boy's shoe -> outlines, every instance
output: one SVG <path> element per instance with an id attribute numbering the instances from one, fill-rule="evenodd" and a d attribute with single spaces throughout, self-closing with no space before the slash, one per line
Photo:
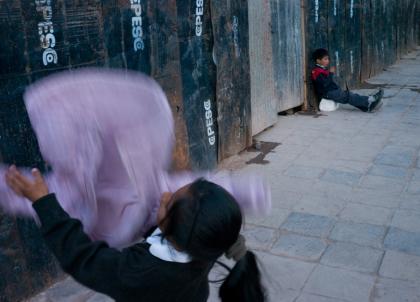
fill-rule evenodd
<path id="1" fill-rule="evenodd" d="M 354 106 L 359 109 L 363 112 L 369 112 L 369 109 L 367 107 L 359 106 Z"/>
<path id="2" fill-rule="evenodd" d="M 384 93 L 383 89 L 380 89 L 374 96 L 373 94 L 374 101 L 369 105 L 368 112 L 372 113 L 373 112 L 377 111 L 382 105 L 382 100 Z"/>

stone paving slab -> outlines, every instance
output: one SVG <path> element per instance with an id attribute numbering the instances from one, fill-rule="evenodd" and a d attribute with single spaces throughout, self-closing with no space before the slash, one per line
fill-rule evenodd
<path id="1" fill-rule="evenodd" d="M 370 175 L 366 175 L 361 181 L 360 187 L 363 188 L 374 190 L 381 190 L 382 192 L 391 193 L 395 193 L 397 194 L 402 192 L 406 186 L 406 184 L 404 180 L 398 179 L 391 179 L 387 177 L 378 176 Z"/>
<path id="2" fill-rule="evenodd" d="M 356 272 L 352 272 L 347 270 L 318 265 L 314 272 L 313 272 L 304 288 L 304 292 L 316 294 L 334 298 L 345 299 L 351 301 L 368 302 L 369 300 L 370 294 L 374 286 L 375 280 L 373 276 Z"/>
<path id="3" fill-rule="evenodd" d="M 288 191 L 284 189 L 286 187 L 282 185 L 280 186 L 272 187 L 271 192 L 272 190 L 272 206 L 273 208 L 284 209 L 289 209 L 289 210 L 293 209 L 298 202 L 299 202 L 303 195 L 299 192 Z M 288 189 L 292 189 L 294 188 L 290 188 Z"/>
<path id="4" fill-rule="evenodd" d="M 384 244 L 385 248 L 391 250 L 395 250 L 406 253 L 415 255 L 420 256 L 420 233 L 414 232 L 408 232 L 404 230 L 398 229 L 400 228 L 391 227 L 385 239 Z"/>
<path id="5" fill-rule="evenodd" d="M 295 258 L 310 261 L 315 261 L 319 260 L 321 256 L 327 247 L 327 243 L 323 240 L 317 238 L 309 237 L 302 236 L 294 234 L 284 234 L 279 237 L 277 241 L 273 246 L 270 252 L 276 254 Z"/>
<path id="6" fill-rule="evenodd" d="M 414 130 L 413 132 L 409 131 L 396 131 L 391 134 L 390 140 L 389 138 L 390 143 L 391 143 L 395 145 L 400 145 L 412 147 L 417 148 L 420 146 L 420 142 L 418 139 L 418 135 Z"/>
<path id="7" fill-rule="evenodd" d="M 110 302 L 114 301 L 114 300 L 106 296 L 101 294 L 95 293 L 94 295 L 89 298 L 86 302 Z"/>
<path id="8" fill-rule="evenodd" d="M 420 301 L 420 290 L 419 292 L 420 283 L 416 282 L 408 281 L 394 280 L 396 279 L 379 278 L 374 291 L 373 302 L 394 302 L 398 301 L 411 302 L 416 302 Z"/>
<path id="9" fill-rule="evenodd" d="M 395 213 L 391 222 L 391 226 L 402 229 L 403 230 L 411 232 L 420 233 L 420 212 L 415 212 L 417 211 L 399 209 Z"/>
<path id="10" fill-rule="evenodd" d="M 413 173 L 412 180 L 416 181 L 420 181 L 420 169 L 415 169 Z"/>
<path id="11" fill-rule="evenodd" d="M 381 146 L 369 145 L 359 145 L 356 149 L 354 143 L 348 143 L 348 144 L 340 146 L 337 153 L 336 158 L 343 160 L 360 161 L 368 163 L 372 162 L 378 155 L 378 152 Z"/>
<path id="12" fill-rule="evenodd" d="M 321 195 L 331 199 L 344 199 L 348 200 L 351 195 L 353 190 L 351 186 L 322 181 L 320 180 L 317 182 L 313 183 L 310 193 L 305 195 L 310 195 L 319 196 Z"/>
<path id="13" fill-rule="evenodd" d="M 362 176 L 362 174 L 361 173 L 353 172 L 343 171 L 332 169 L 328 169 L 325 174 L 321 177 L 321 180 L 324 181 L 351 186 L 356 185 L 359 181 Z"/>
<path id="14" fill-rule="evenodd" d="M 82 302 L 86 301 L 93 302 L 109 302 L 113 300 L 103 295 L 95 293 L 84 287 L 72 279 L 69 278 L 57 283 L 44 292 L 27 301 L 30 302 L 54 302 L 58 301 L 63 302 Z"/>
<path id="15" fill-rule="evenodd" d="M 284 230 L 292 232 L 299 233 L 304 235 L 311 236 L 327 237 L 335 222 L 335 220 L 328 217 L 303 213 L 298 213 L 294 212 L 289 215 L 289 217 L 281 227 Z"/>
<path id="16" fill-rule="evenodd" d="M 366 247 L 350 243 L 337 242 L 330 245 L 322 257 L 321 262 L 322 264 L 335 267 L 343 268 L 356 271 L 368 273 L 376 273 L 378 269 L 384 253 L 382 250 L 374 249 L 370 247 Z"/>
<path id="17" fill-rule="evenodd" d="M 366 223 L 380 225 L 388 225 L 391 221 L 394 212 L 390 209 L 381 207 L 364 205 L 355 203 L 348 203 L 344 210 L 340 213 L 340 218 L 344 220 L 361 223 Z"/>
<path id="18" fill-rule="evenodd" d="M 393 166 L 409 167 L 414 164 L 415 156 L 415 149 L 407 147 L 397 146 L 390 145 L 390 146 L 385 147 L 383 151 L 378 155 L 375 161 L 376 164 L 390 165 Z"/>
<path id="19" fill-rule="evenodd" d="M 296 165 L 291 165 L 285 172 L 284 174 L 288 176 L 302 178 L 315 179 L 317 178 L 325 172 L 325 170 L 321 168 L 308 166 Z"/>
<path id="20" fill-rule="evenodd" d="M 344 208 L 347 202 L 338 198 L 329 198 L 325 196 L 312 195 L 304 195 L 301 200 L 297 202 L 293 209 L 296 212 L 300 212 L 317 215 L 334 217 L 338 215 Z"/>
<path id="21" fill-rule="evenodd" d="M 274 242 L 276 237 L 276 233 L 274 229 L 264 227 L 248 225 L 243 229 L 243 234 L 247 241 L 248 246 L 253 249 L 260 250 L 268 250 Z"/>
<path id="22" fill-rule="evenodd" d="M 373 190 L 361 188 L 357 188 L 352 191 L 350 197 L 349 195 L 349 200 L 355 203 L 359 203 L 371 206 L 376 206 L 393 209 L 398 208 L 402 200 L 401 194 L 395 193 L 383 192 L 379 190 Z"/>
<path id="23" fill-rule="evenodd" d="M 279 288 L 274 285 L 270 285 L 269 287 L 268 285 L 268 302 L 295 302 L 296 298 L 299 296 L 300 292 L 298 291 L 290 290 L 286 290 Z"/>
<path id="24" fill-rule="evenodd" d="M 419 195 L 420 193 L 420 181 L 416 180 L 415 180 L 411 182 L 410 182 L 407 189 L 407 193 L 414 195 Z"/>
<path id="25" fill-rule="evenodd" d="M 388 165 L 373 165 L 368 174 L 371 175 L 380 176 L 399 179 L 405 179 L 409 177 L 410 175 L 410 170 L 406 168 L 390 166 Z"/>
<path id="26" fill-rule="evenodd" d="M 254 216 L 250 216 L 245 219 L 246 223 L 249 224 L 253 225 L 257 225 L 270 228 L 278 229 L 285 221 L 291 212 L 291 210 L 282 208 L 277 208 L 273 207 L 271 211 L 268 215 L 264 217 Z"/>
<path id="27" fill-rule="evenodd" d="M 276 289 L 284 289 L 300 291 L 304 286 L 309 276 L 315 268 L 316 264 L 274 255 L 262 252 L 258 252 L 257 254 L 262 263 L 266 282 L 275 286 Z"/>
<path id="28" fill-rule="evenodd" d="M 355 172 L 359 173 L 364 174 L 370 169 L 370 163 L 363 162 L 359 161 L 345 160 L 335 159 L 331 160 L 331 158 L 328 163 L 327 162 L 328 168 L 338 170 L 340 171 Z M 358 142 L 355 144 L 362 144 L 366 142 L 364 142 Z M 369 138 L 370 143 L 372 140 L 372 138 Z M 353 139 L 352 142 L 354 141 Z"/>
<path id="29" fill-rule="evenodd" d="M 415 282 L 419 282 L 420 270 L 420 257 L 400 252 L 392 251 L 388 250 L 385 254 L 381 267 L 380 272 L 379 271 L 380 276 L 386 277 L 394 279 L 414 281 Z"/>
<path id="30" fill-rule="evenodd" d="M 310 294 L 303 293 L 296 301 L 297 302 L 346 302 L 348 301 L 336 298 L 332 298 L 318 295 Z"/>
<path id="31" fill-rule="evenodd" d="M 414 210 L 418 212 L 420 212 L 420 199 L 418 199 L 418 196 L 407 196 L 407 195 L 403 197 L 402 196 L 401 209 Z"/>
<path id="32" fill-rule="evenodd" d="M 330 235 L 330 239 L 338 241 L 354 243 L 363 246 L 368 246 L 381 249 L 383 247 L 383 243 L 387 229 L 386 227 L 382 226 L 361 223 L 347 222 L 343 222 L 339 221 L 335 226 Z"/>

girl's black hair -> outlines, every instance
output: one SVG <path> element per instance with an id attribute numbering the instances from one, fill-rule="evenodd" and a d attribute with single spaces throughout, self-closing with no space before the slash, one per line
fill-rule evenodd
<path id="1" fill-rule="evenodd" d="M 329 54 L 328 50 L 321 48 L 316 50 L 315 50 L 312 55 L 312 60 L 316 62 L 316 60 L 321 59 L 327 56 L 329 56 Z"/>
<path id="2" fill-rule="evenodd" d="M 203 179 L 198 179 L 189 186 L 188 191 L 181 199 L 174 201 L 168 212 L 164 222 L 163 236 L 173 241 L 177 247 L 186 252 L 192 257 L 194 261 L 211 267 L 237 240 L 242 226 L 242 214 L 238 204 L 231 194 L 221 187 Z M 222 302 L 234 301 L 255 302 L 265 301 L 265 296 L 255 255 L 248 250 L 246 255 L 237 262 L 221 286 L 219 293 Z"/>

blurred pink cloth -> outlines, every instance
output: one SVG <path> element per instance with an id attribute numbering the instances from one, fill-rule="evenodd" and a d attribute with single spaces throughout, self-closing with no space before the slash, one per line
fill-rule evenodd
<path id="1" fill-rule="evenodd" d="M 271 198 L 269 189 L 263 180 L 256 176 L 234 176 L 230 174 L 215 174 L 208 172 L 184 172 L 171 174 L 169 170 L 174 139 L 174 121 L 165 94 L 157 83 L 147 76 L 132 72 L 101 69 L 82 69 L 75 71 L 65 72 L 48 77 L 29 87 L 24 96 L 26 107 L 44 159 L 53 169 L 45 177 L 51 192 L 55 192 L 62 207 L 73 217 L 82 220 L 85 232 L 93 239 L 106 241 L 110 246 L 124 247 L 140 240 L 146 231 L 155 225 L 161 194 L 166 191 L 172 192 L 202 176 L 224 187 L 236 198 L 245 213 L 266 213 L 271 205 Z M 0 205 L 6 213 L 37 218 L 29 201 L 15 195 L 2 180 L 0 186 Z M 2 165 L 0 171 L 3 175 L 7 167 Z M 29 168 L 24 173 L 29 175 Z"/>

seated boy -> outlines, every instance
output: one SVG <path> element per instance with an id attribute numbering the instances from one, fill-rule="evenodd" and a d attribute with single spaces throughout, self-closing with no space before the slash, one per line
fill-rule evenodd
<path id="1" fill-rule="evenodd" d="M 316 94 L 317 92 L 318 97 L 334 101 L 334 102 L 344 104 L 349 104 L 356 107 L 365 112 L 372 112 L 380 107 L 383 95 L 383 91 L 381 88 L 377 93 L 372 96 L 364 96 L 353 93 L 347 90 L 347 91 L 342 90 L 339 85 L 334 82 L 333 77 L 335 70 L 335 66 L 328 69 L 329 63 L 329 52 L 325 49 L 317 49 L 313 54 L 313 59 L 316 64 L 315 68 L 312 71 L 312 79 L 314 83 Z"/>

